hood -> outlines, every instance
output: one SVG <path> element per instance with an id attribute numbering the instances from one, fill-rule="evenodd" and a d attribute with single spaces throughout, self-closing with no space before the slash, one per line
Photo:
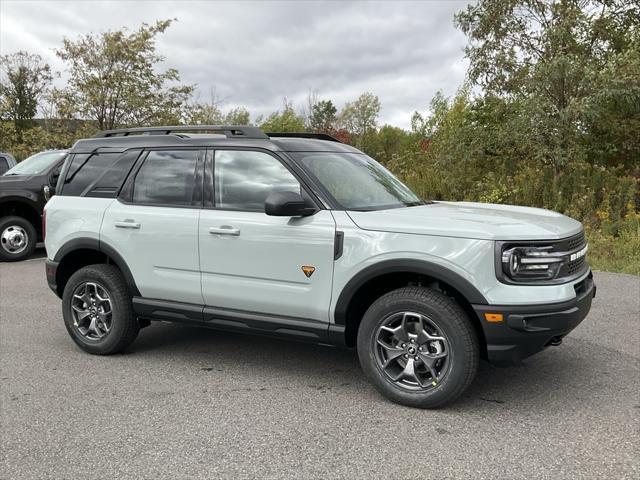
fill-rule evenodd
<path id="1" fill-rule="evenodd" d="M 5 183 L 9 184 L 18 181 L 24 181 L 25 179 L 29 179 L 33 176 L 31 175 L 0 175 L 0 183 Z"/>
<path id="2" fill-rule="evenodd" d="M 537 208 L 466 202 L 437 202 L 432 204 L 412 207 L 364 212 L 356 211 L 348 211 L 349 215 L 358 227 L 367 230 L 490 240 L 550 240 L 563 238 L 579 233 L 582 229 L 581 223 L 559 213 Z"/>
<path id="3" fill-rule="evenodd" d="M 40 176 L 28 175 L 11 175 L 7 176 L 3 175 L 0 175 L 0 190 L 5 189 L 20 189 L 33 183 L 34 177 L 38 177 Z M 38 183 L 42 180 L 37 178 L 35 183 Z"/>

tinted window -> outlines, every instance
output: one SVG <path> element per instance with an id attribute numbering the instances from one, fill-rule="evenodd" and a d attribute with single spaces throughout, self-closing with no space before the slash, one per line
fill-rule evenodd
<path id="1" fill-rule="evenodd" d="M 186 150 L 182 151 L 151 151 L 148 155 L 136 176 L 133 191 L 133 202 L 151 204 L 190 205 L 193 197 L 196 168 L 199 152 L 194 150 Z"/>
<path id="2" fill-rule="evenodd" d="M 68 168 L 62 191 L 63 195 L 74 196 L 80 195 L 109 168 L 110 168 L 120 155 L 119 153 L 102 153 L 100 154 L 76 154 Z"/>
<path id="3" fill-rule="evenodd" d="M 0 157 L 0 175 L 4 174 L 8 169 L 9 167 L 6 158 L 2 157 Z"/>
<path id="4" fill-rule="evenodd" d="M 290 172 L 275 158 L 265 153 L 252 151 L 223 151 L 217 150 L 214 161 L 215 167 L 215 203 L 218 208 L 247 210 L 264 211 L 264 202 L 270 193 L 276 191 L 289 191 L 300 193 L 300 184 Z"/>
<path id="5" fill-rule="evenodd" d="M 96 182 L 87 196 L 94 197 L 113 198 L 122 184 L 141 152 L 135 150 L 124 153 Z"/>

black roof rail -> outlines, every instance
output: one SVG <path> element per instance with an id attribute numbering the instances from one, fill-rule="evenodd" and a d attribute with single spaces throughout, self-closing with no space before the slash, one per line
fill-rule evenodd
<path id="1" fill-rule="evenodd" d="M 187 125 L 179 126 L 137 127 L 102 131 L 96 134 L 93 138 L 103 138 L 128 136 L 132 134 L 155 135 L 171 135 L 172 133 L 207 132 L 221 133 L 230 138 L 267 139 L 269 138 L 263 131 L 256 127 L 250 126 L 224 126 L 202 125 L 191 126 Z"/>
<path id="2" fill-rule="evenodd" d="M 293 138 L 297 138 L 316 139 L 342 143 L 341 141 L 334 137 L 328 134 L 324 133 L 300 133 L 274 132 L 265 134 L 269 137 L 276 138 L 282 137 Z"/>

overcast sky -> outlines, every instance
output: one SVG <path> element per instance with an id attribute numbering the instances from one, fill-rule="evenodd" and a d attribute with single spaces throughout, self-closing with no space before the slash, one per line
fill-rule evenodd
<path id="1" fill-rule="evenodd" d="M 315 2 L 311 1 L 262 2 L 170 1 L 155 0 L 143 1 L 80 1 L 0 0 L 0 54 L 23 50 L 40 54 L 58 71 L 65 69 L 52 52 L 65 36 L 73 39 L 80 34 L 127 27 L 134 29 L 141 23 L 170 18 L 178 19 L 160 38 L 157 45 L 159 53 L 166 57 L 165 66 L 179 69 L 183 83 L 197 83 L 203 100 L 207 100 L 213 87 L 225 107 L 246 106 L 254 117 L 281 108 L 283 96 L 299 107 L 303 105 L 310 89 L 317 90 L 321 98 L 331 99 L 339 107 L 367 90 L 378 95 L 382 103 L 381 122 L 408 128 L 411 115 L 416 109 L 424 111 L 435 92 L 440 89 L 449 95 L 455 92 L 463 80 L 467 64 L 463 57 L 464 35 L 453 27 L 453 14 L 465 7 L 466 1 Z"/>

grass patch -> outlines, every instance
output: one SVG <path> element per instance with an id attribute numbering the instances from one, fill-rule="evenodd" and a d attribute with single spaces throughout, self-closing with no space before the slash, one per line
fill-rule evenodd
<path id="1" fill-rule="evenodd" d="M 640 275 L 640 226 L 637 218 L 629 220 L 615 235 L 601 230 L 591 229 L 587 229 L 587 235 L 589 243 L 589 250 L 588 259 L 589 263 L 594 270 L 597 270 Z"/>

